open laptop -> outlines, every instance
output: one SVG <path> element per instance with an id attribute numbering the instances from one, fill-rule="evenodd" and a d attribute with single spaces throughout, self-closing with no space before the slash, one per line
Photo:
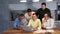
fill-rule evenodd
<path id="1" fill-rule="evenodd" d="M 24 26 L 23 29 L 25 31 L 29 32 L 33 32 L 32 28 L 28 26 Z"/>

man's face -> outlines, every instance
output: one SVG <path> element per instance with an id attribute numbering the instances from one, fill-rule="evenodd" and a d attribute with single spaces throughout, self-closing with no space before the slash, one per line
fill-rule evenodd
<path id="1" fill-rule="evenodd" d="M 41 7 L 43 10 L 47 7 L 45 5 L 41 5 Z"/>
<path id="2" fill-rule="evenodd" d="M 24 16 L 19 16 L 19 19 L 24 19 Z"/>
<path id="3" fill-rule="evenodd" d="M 32 12 L 28 12 L 28 15 L 31 16 Z"/>

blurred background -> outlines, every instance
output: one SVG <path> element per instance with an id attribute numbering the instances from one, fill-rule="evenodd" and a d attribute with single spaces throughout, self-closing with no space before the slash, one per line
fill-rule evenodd
<path id="1" fill-rule="evenodd" d="M 0 32 L 1 32 L 9 28 L 12 28 L 13 26 L 14 19 L 19 15 L 17 14 L 24 13 L 25 13 L 28 8 L 30 8 L 34 11 L 36 12 L 38 8 L 39 9 L 41 7 L 41 3 L 44 2 L 46 2 L 47 6 L 45 6 L 51 10 L 51 14 L 52 18 L 56 19 L 55 20 L 55 23 L 58 29 L 60 29 L 60 0 L 0 0 Z"/>

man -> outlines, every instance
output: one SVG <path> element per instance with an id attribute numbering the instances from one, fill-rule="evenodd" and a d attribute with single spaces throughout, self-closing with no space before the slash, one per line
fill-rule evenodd
<path id="1" fill-rule="evenodd" d="M 27 20 L 28 22 L 30 20 L 33 13 L 36 13 L 34 12 L 30 9 L 27 9 L 27 13 L 25 13 L 25 17 Z"/>
<path id="2" fill-rule="evenodd" d="M 20 29 L 24 27 L 26 24 L 27 26 L 27 21 L 24 17 L 24 14 L 20 14 L 18 18 L 15 19 L 14 24 L 14 28 L 16 29 Z"/>
<path id="3" fill-rule="evenodd" d="M 51 18 L 51 14 L 49 9 L 47 8 L 46 7 L 46 3 L 43 2 L 41 5 L 41 9 L 40 7 L 37 11 L 38 18 L 41 19 L 42 22 L 43 15 L 46 13 L 48 13 Z"/>

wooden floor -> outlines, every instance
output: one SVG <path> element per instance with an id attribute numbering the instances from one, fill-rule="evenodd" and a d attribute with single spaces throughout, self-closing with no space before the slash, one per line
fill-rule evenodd
<path id="1" fill-rule="evenodd" d="M 2 34 L 45 34 L 43 33 L 36 33 L 30 32 L 26 32 L 22 30 L 16 30 L 12 29 L 8 29 L 4 31 L 3 30 Z M 60 34 L 60 31 L 56 29 L 53 30 L 55 31 L 51 34 Z"/>

